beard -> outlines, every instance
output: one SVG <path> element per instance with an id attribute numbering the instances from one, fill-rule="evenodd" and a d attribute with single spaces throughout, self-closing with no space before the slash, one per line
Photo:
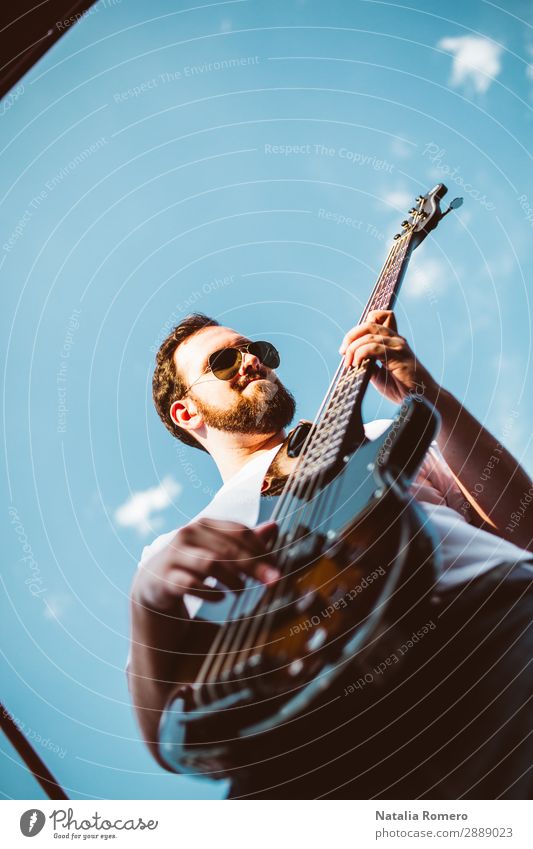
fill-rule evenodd
<path id="1" fill-rule="evenodd" d="M 294 397 L 277 378 L 262 381 L 253 384 L 254 388 L 249 398 L 241 393 L 254 377 L 263 377 L 263 372 L 243 377 L 241 382 L 235 385 L 236 397 L 234 405 L 230 408 L 217 408 L 195 397 L 195 402 L 207 425 L 221 431 L 246 434 L 267 434 L 276 433 L 286 427 L 291 421 L 295 413 L 296 405 Z"/>

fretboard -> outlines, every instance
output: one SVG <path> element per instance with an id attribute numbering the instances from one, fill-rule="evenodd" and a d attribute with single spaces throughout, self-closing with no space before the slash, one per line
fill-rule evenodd
<path id="1" fill-rule="evenodd" d="M 372 361 L 366 360 L 357 368 L 346 368 L 341 361 L 302 452 L 292 486 L 299 486 L 337 464 L 338 460 L 364 435 L 355 431 L 360 420 L 359 410 L 371 375 Z M 393 245 L 379 275 L 371 295 L 361 316 L 359 323 L 363 322 L 372 310 L 387 310 L 393 308 L 410 256 L 411 233 L 407 232 L 401 235 Z"/>

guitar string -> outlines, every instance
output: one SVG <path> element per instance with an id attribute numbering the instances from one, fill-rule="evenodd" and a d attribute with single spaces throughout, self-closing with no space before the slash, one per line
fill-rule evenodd
<path id="1" fill-rule="evenodd" d="M 344 369 L 344 360 L 341 360 L 331 385 L 321 409 L 321 418 L 315 424 L 310 432 L 310 436 L 302 451 L 304 462 L 298 464 L 286 483 L 283 494 L 272 517 L 273 521 L 277 519 L 279 514 L 284 508 L 283 496 L 298 494 L 297 489 L 305 479 L 307 471 L 306 467 L 309 457 L 314 453 L 319 458 L 323 440 L 323 433 L 321 429 L 329 414 L 331 419 L 332 403 L 336 412 L 339 401 L 339 385 L 341 393 L 346 387 L 351 388 L 350 383 L 364 370 Z M 395 244 L 396 250 L 391 251 L 386 264 L 378 279 L 368 303 L 364 310 L 360 321 L 364 320 L 379 293 L 381 295 L 384 281 L 388 278 L 388 273 L 394 262 L 398 251 Z M 342 379 L 343 385 L 339 384 Z M 323 409 L 327 404 L 327 409 Z"/>
<path id="2" fill-rule="evenodd" d="M 276 584 L 265 589 L 263 595 L 252 613 L 245 618 L 235 619 L 229 624 L 225 638 L 218 647 L 219 657 L 209 668 L 208 678 L 212 681 L 224 677 L 229 678 L 233 675 L 233 671 L 241 659 L 245 660 L 247 654 L 246 650 L 247 644 L 250 646 L 254 634 L 262 624 L 262 618 L 269 609 L 270 602 L 275 600 L 276 592 Z M 282 574 L 286 571 L 287 559 L 283 553 L 276 563 Z M 290 517 L 285 513 L 285 521 Z M 278 531 L 277 539 L 281 538 Z M 289 550 L 284 545 L 284 551 Z"/>
<path id="3" fill-rule="evenodd" d="M 410 240 L 403 240 L 403 244 L 390 254 L 391 263 L 386 263 L 386 273 L 380 275 L 378 282 L 361 317 L 360 324 L 371 310 L 376 308 L 376 302 L 382 302 L 382 306 L 392 301 L 401 270 L 406 258 Z M 322 485 L 324 478 L 329 472 L 327 467 L 318 471 L 318 480 L 312 478 L 309 482 L 311 488 L 318 492 L 319 496 L 313 504 L 312 493 L 302 493 L 307 502 L 299 518 L 299 523 L 311 528 L 314 534 L 317 524 L 316 515 L 319 510 L 328 516 L 329 502 L 337 497 L 338 481 L 333 481 L 326 491 L 325 502 L 322 496 Z M 362 383 L 366 367 L 356 369 L 343 367 L 343 360 L 339 366 L 343 372 L 333 391 L 333 396 L 338 389 L 340 380 L 344 381 L 340 396 L 336 398 L 333 407 L 329 404 L 326 414 L 333 410 L 330 417 L 334 420 L 337 409 L 342 407 L 347 395 L 356 395 Z M 254 643 L 265 643 L 271 619 L 279 605 L 275 609 L 271 603 L 269 612 L 262 618 L 258 617 L 252 627 L 255 632 L 247 647 L 248 655 Z M 264 625 L 262 633 L 257 635 L 260 624 Z M 310 510 L 311 516 L 307 519 L 304 514 Z M 288 544 L 284 541 L 284 547 Z M 276 586 L 274 585 L 274 597 Z M 369 364 L 370 360 L 364 361 Z M 352 402 L 356 401 L 354 396 Z"/>
<path id="4" fill-rule="evenodd" d="M 228 653 L 233 636 L 232 632 L 239 621 L 237 617 L 245 606 L 241 599 L 237 596 L 229 612 L 229 617 L 225 624 L 220 629 L 204 662 L 196 679 L 197 683 L 203 683 L 207 681 L 207 674 L 212 679 L 220 666 L 223 659 Z M 330 392 L 341 366 L 339 365 L 337 372 L 333 379 L 316 416 L 317 421 L 327 402 Z M 286 490 L 290 479 L 294 474 L 295 469 L 289 477 L 276 508 L 280 507 L 280 503 Z M 311 440 L 311 430 L 305 439 L 302 454 L 306 449 L 307 443 Z M 280 535 L 280 529 L 278 529 L 277 539 Z M 275 510 L 271 520 L 274 520 Z M 240 592 L 244 595 L 244 590 Z M 220 659 L 218 664 L 216 659 Z"/>
<path id="5" fill-rule="evenodd" d="M 264 648 L 268 643 L 272 643 L 272 638 L 269 639 L 270 617 L 286 603 L 290 603 L 294 599 L 284 599 L 285 590 L 274 585 L 270 594 L 264 594 L 255 611 L 255 616 L 248 619 L 246 633 L 242 627 L 238 635 L 238 642 L 240 646 L 236 660 L 238 664 L 245 662 L 250 655 L 253 648 Z M 283 558 L 281 571 L 284 576 L 288 577 L 287 567 L 291 564 L 287 553 Z M 284 515 L 286 523 L 290 521 L 293 514 L 291 501 L 287 503 L 290 510 L 286 509 Z M 283 552 L 289 552 L 289 545 L 285 539 L 283 543 Z M 333 497 L 333 486 L 328 491 L 328 496 Z M 323 505 L 323 509 L 327 509 L 327 505 Z M 318 493 L 320 498 L 324 493 Z M 295 510 L 298 511 L 298 503 Z M 310 506 L 306 504 L 306 509 Z"/>
<path id="6" fill-rule="evenodd" d="M 201 683 L 218 678 L 222 674 L 225 658 L 233 667 L 240 658 L 233 657 L 236 651 L 242 652 L 248 642 L 248 653 L 256 642 L 256 633 L 263 624 L 263 633 L 268 634 L 269 615 L 274 613 L 272 602 L 277 594 L 278 585 L 274 584 L 271 592 L 266 589 L 255 610 L 255 615 L 246 619 L 236 618 L 243 612 L 248 600 L 244 598 L 247 589 L 242 590 L 232 606 L 226 626 L 221 627 L 197 678 L 197 682 Z M 305 441 L 301 453 L 306 457 L 314 447 L 316 456 L 315 463 L 320 464 L 320 444 L 324 438 L 324 431 L 319 428 L 329 411 L 330 417 L 341 407 L 343 401 L 353 387 L 355 374 L 359 379 L 364 369 L 346 369 L 341 361 L 312 428 Z M 285 525 L 290 521 L 292 511 L 287 509 L 294 501 L 298 502 L 305 498 L 309 501 L 309 494 L 300 492 L 307 479 L 309 487 L 318 489 L 326 472 L 319 473 L 317 483 L 309 479 L 309 473 L 302 475 L 299 462 L 289 477 L 272 517 L 273 522 L 283 512 L 276 543 L 286 535 Z M 400 243 L 395 244 L 389 254 L 360 320 L 362 322 L 370 310 L 384 306 L 383 299 L 385 294 L 389 295 L 389 286 L 392 274 L 397 268 L 399 254 L 402 262 L 406 252 L 403 248 L 406 240 L 402 239 Z M 287 557 L 282 557 L 278 567 L 283 574 L 287 563 Z M 287 541 L 283 540 L 283 549 L 287 551 Z M 309 509 L 306 503 L 304 514 Z M 267 605 L 266 612 L 260 612 Z M 232 643 L 240 648 L 232 648 Z M 340 392 L 338 387 L 343 380 Z"/>
<path id="7" fill-rule="evenodd" d="M 327 505 L 311 503 L 309 494 L 303 493 L 299 496 L 298 489 L 308 481 L 308 485 L 320 491 L 321 481 L 327 471 L 320 471 L 320 452 L 323 448 L 324 438 L 324 420 L 331 430 L 332 420 L 345 403 L 348 395 L 353 394 L 353 388 L 360 385 L 365 368 L 347 369 L 343 365 L 342 359 L 325 400 L 329 402 L 322 420 L 315 425 L 316 430 L 308 448 L 304 445 L 302 452 L 308 462 L 314 446 L 318 446 L 315 462 L 319 466 L 318 483 L 313 479 L 309 480 L 309 468 L 302 480 L 298 481 L 298 468 L 294 470 L 292 478 L 292 493 L 289 479 L 285 485 L 283 493 L 291 493 L 287 505 L 278 503 L 273 519 L 283 510 L 283 519 L 276 539 L 281 540 L 283 534 L 282 525 L 289 521 L 292 512 L 286 508 L 291 506 L 291 500 L 306 500 L 303 512 L 316 512 Z M 265 591 L 255 610 L 254 616 L 240 622 L 240 626 L 235 630 L 234 635 L 232 655 L 238 652 L 237 658 L 226 655 L 227 667 L 246 660 L 257 640 L 260 629 L 266 640 L 271 618 L 280 605 L 274 607 L 273 602 L 280 600 L 278 585 L 273 585 L 272 593 Z M 376 300 L 380 301 L 385 293 L 390 291 L 391 272 L 396 271 L 398 254 L 404 257 L 405 253 L 400 245 L 394 245 L 384 266 L 361 318 L 360 323 L 374 306 Z M 277 562 L 282 572 L 286 572 L 288 558 L 284 557 L 281 563 Z M 291 539 L 283 541 L 283 550 L 287 552 Z M 335 487 L 331 486 L 328 490 L 331 499 L 335 494 Z M 294 481 L 298 484 L 294 492 Z M 264 605 L 269 605 L 264 613 Z M 329 415 L 330 423 L 326 422 Z"/>
<path id="8" fill-rule="evenodd" d="M 232 643 L 243 646 L 250 619 L 240 620 L 235 617 L 243 611 L 245 606 L 244 591 L 240 593 L 242 601 L 240 605 L 234 604 L 230 613 L 231 617 L 227 627 L 221 627 L 216 646 L 214 645 L 198 677 L 199 681 L 213 680 L 220 676 L 226 658 L 233 666 L 236 658 L 232 656 L 236 650 L 231 651 Z M 323 434 L 318 432 L 320 423 L 319 418 L 321 414 L 327 415 L 330 406 L 324 412 L 324 407 L 335 398 L 335 404 L 339 403 L 335 395 L 340 377 L 344 378 L 346 387 L 346 375 L 348 370 L 343 367 L 344 360 L 341 360 L 327 394 L 316 418 L 316 423 L 308 436 L 309 450 L 321 442 Z M 368 303 L 362 315 L 361 322 L 373 306 L 375 301 L 388 286 L 391 274 L 395 267 L 398 254 L 403 253 L 399 244 L 395 244 L 390 252 L 384 267 L 378 278 Z M 285 520 L 281 523 L 285 525 L 290 515 L 283 501 L 283 495 L 288 492 L 290 496 L 288 507 L 291 500 L 298 499 L 302 481 L 294 488 L 294 481 L 297 480 L 299 463 L 287 482 L 276 510 L 272 517 L 273 521 L 283 508 Z M 273 591 L 269 594 L 268 587 L 256 609 L 255 619 L 261 626 L 260 610 L 275 599 L 277 586 L 273 584 Z M 281 572 L 285 571 L 286 561 L 277 564 Z M 304 442 L 302 452 L 306 458 L 308 449 Z M 285 531 L 280 528 L 276 539 L 280 539 Z M 214 660 L 209 665 L 209 657 Z M 288 549 L 284 542 L 284 550 Z M 263 631 L 269 631 L 266 626 Z M 214 661 L 217 656 L 218 662 Z"/>
<path id="9" fill-rule="evenodd" d="M 243 610 L 245 606 L 243 597 L 245 593 L 244 589 L 235 600 L 229 612 L 229 618 L 219 631 L 197 677 L 197 683 L 203 683 L 207 681 L 207 675 L 211 679 L 219 672 L 223 659 L 228 655 L 235 633 L 236 627 L 240 621 L 237 617 Z M 296 469 L 294 469 L 289 476 L 272 517 L 273 522 L 280 510 L 285 508 L 285 501 L 294 500 L 294 493 L 288 493 L 289 481 L 295 477 Z M 342 360 L 330 385 L 315 419 L 316 425 L 326 405 L 334 387 L 335 382 L 341 370 Z M 303 455 L 307 449 L 308 444 L 313 442 L 313 429 L 311 429 L 304 442 L 301 453 Z M 282 534 L 280 525 L 276 538 L 278 540 Z M 279 562 L 278 567 L 282 571 L 283 563 Z M 288 517 L 288 509 L 284 513 L 286 521 Z M 285 494 L 289 498 L 282 499 Z M 264 594 L 268 595 L 268 587 Z"/>
<path id="10" fill-rule="evenodd" d="M 213 665 L 210 677 L 217 676 L 221 669 L 231 674 L 239 662 L 244 661 L 249 657 L 253 646 L 257 644 L 257 636 L 261 626 L 265 641 L 269 633 L 270 621 L 276 609 L 280 607 L 279 590 L 275 585 L 273 592 L 265 594 L 255 609 L 255 616 L 241 622 L 239 627 L 230 630 L 222 649 L 231 649 L 233 644 L 233 651 L 224 655 L 219 663 Z M 360 375 L 354 379 L 356 373 L 352 371 L 350 378 L 346 377 L 347 370 L 341 366 L 343 384 L 339 390 L 339 379 L 334 386 L 332 396 L 324 417 L 327 426 L 327 418 L 335 420 L 335 413 L 340 407 L 345 396 L 349 394 L 348 390 L 360 385 Z M 381 302 L 385 291 L 390 292 L 391 269 L 396 271 L 398 253 L 403 254 L 402 250 L 396 250 L 389 255 L 392 262 L 387 263 L 386 272 L 381 275 L 373 297 L 363 315 L 367 314 L 370 307 L 374 307 L 376 296 Z M 311 506 L 315 508 L 315 513 L 320 509 L 324 510 L 323 497 L 317 500 L 321 503 L 313 505 L 308 495 L 303 511 L 304 517 L 299 516 L 300 524 Z M 320 433 L 315 433 L 315 445 L 324 441 L 324 424 L 321 422 Z M 308 482 L 320 490 L 322 474 L 318 474 L 318 487 L 312 479 Z M 328 488 L 329 500 L 336 494 L 336 487 L 332 486 Z M 324 449 L 320 445 L 315 462 L 320 462 L 320 451 Z M 286 572 L 288 558 L 285 557 L 282 571 Z M 267 614 L 262 612 L 267 605 Z M 301 497 L 306 498 L 306 494 L 302 492 Z M 287 551 L 287 541 L 283 546 Z M 309 473 L 304 480 L 309 480 Z M 312 520 L 310 525 L 315 529 Z M 274 607 L 273 600 L 278 602 Z"/>
<path id="11" fill-rule="evenodd" d="M 328 416 L 334 425 L 336 416 L 346 397 L 353 388 L 358 386 L 366 369 L 362 367 L 358 369 L 345 369 L 342 360 L 339 366 L 338 373 L 335 378 L 336 384 L 330 398 L 328 407 L 318 429 L 316 429 L 316 438 L 305 451 L 305 460 L 303 465 L 299 464 L 292 481 L 288 482 L 287 487 L 291 487 L 299 497 L 309 497 L 307 493 L 301 491 L 301 487 L 309 477 L 308 470 L 306 466 L 315 448 L 315 463 L 320 460 L 324 433 L 324 423 Z M 385 290 L 390 290 L 390 268 L 394 263 L 387 263 L 385 273 L 380 276 L 378 283 L 359 322 L 362 322 L 376 302 L 381 299 Z M 396 261 L 398 250 L 389 258 Z M 298 481 L 298 477 L 304 480 Z M 293 485 L 296 480 L 296 487 Z"/>

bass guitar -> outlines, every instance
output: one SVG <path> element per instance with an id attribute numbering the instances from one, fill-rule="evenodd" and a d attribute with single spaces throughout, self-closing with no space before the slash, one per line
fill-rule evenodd
<path id="1" fill-rule="evenodd" d="M 278 524 L 278 534 L 271 547 L 272 558 L 283 575 L 276 584 L 260 588 L 250 585 L 236 597 L 230 619 L 218 626 L 205 622 L 205 651 L 180 666 L 185 680 L 177 683 L 160 718 L 158 745 L 161 757 L 171 771 L 228 777 L 305 739 L 311 723 L 330 723 L 347 681 L 368 681 L 368 669 L 387 656 L 387 645 L 397 645 L 420 619 L 421 606 L 427 603 L 435 582 L 438 556 L 426 515 L 408 490 L 438 429 L 438 415 L 419 393 L 405 399 L 390 426 L 375 440 L 366 439 L 362 418 L 362 402 L 372 375 L 373 362 L 369 359 L 356 368 L 338 367 L 313 424 L 297 427 L 281 450 L 289 469 L 278 484 L 280 494 L 263 497 L 263 519 L 270 512 Z M 372 309 L 393 309 L 411 254 L 449 211 L 459 206 L 463 199 L 455 199 L 444 213 L 439 206 L 448 189 L 440 183 L 425 195 L 419 196 L 394 241 L 361 318 L 361 323 Z M 363 692 L 371 699 L 376 675 Z M 394 674 L 401 674 L 401 662 Z"/>

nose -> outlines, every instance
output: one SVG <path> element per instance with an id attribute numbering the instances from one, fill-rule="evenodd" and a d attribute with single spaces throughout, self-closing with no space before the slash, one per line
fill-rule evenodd
<path id="1" fill-rule="evenodd" d="M 255 355 L 247 351 L 243 351 L 242 362 L 239 370 L 239 374 L 243 375 L 250 369 L 257 369 L 262 366 L 260 359 Z"/>

